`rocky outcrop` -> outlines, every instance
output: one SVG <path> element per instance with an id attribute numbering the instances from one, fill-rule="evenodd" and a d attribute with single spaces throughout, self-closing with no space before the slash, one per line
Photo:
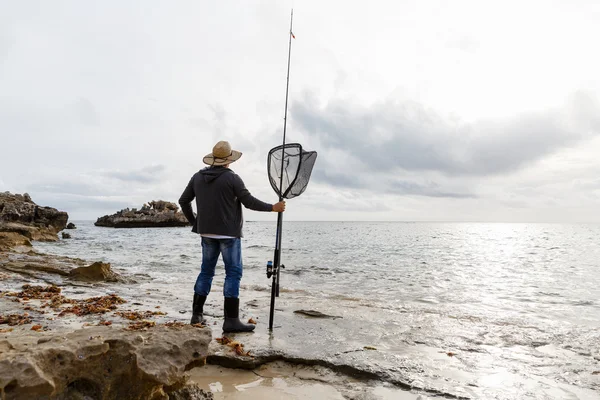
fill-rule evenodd
<path id="1" fill-rule="evenodd" d="M 39 206 L 33 202 L 30 196 L 26 193 L 22 195 L 8 192 L 0 193 L 0 232 L 16 233 L 30 240 L 50 241 L 54 241 L 58 240 L 57 233 L 65 228 L 68 220 L 68 214 L 51 207 L 45 207 Z"/>
<path id="2" fill-rule="evenodd" d="M 96 262 L 88 266 L 79 267 L 74 269 L 70 271 L 69 276 L 73 279 L 86 281 L 91 282 L 105 281 L 110 282 L 115 282 L 119 281 L 119 275 L 112 271 L 111 266 L 109 263 Z"/>
<path id="3" fill-rule="evenodd" d="M 210 329 L 181 324 L 181 326 L 156 326 L 144 331 L 132 331 L 106 326 L 91 327 L 64 334 L 53 334 L 49 332 L 35 332 L 0 336 L 0 398 L 5 399 L 130 399 L 141 399 L 198 398 L 212 398 L 196 388 L 186 389 L 186 371 L 194 367 L 204 365 L 211 337 Z M 190 397 L 194 391 L 196 397 Z"/>
<path id="4" fill-rule="evenodd" d="M 4 232 L 0 231 L 0 252 L 5 251 L 11 250 L 20 247 L 31 247 L 32 245 L 28 238 L 18 233 L 14 232 Z"/>
<path id="5" fill-rule="evenodd" d="M 84 283 L 116 282 L 125 283 L 136 283 L 132 278 L 114 272 L 109 263 L 96 262 L 91 264 L 83 260 L 38 253 L 32 250 L 29 243 L 29 247 L 23 246 L 23 251 L 15 252 L 15 247 L 6 252 L 0 252 L 0 272 L 18 274 L 20 282 L 24 277 L 29 280 L 39 281 L 62 286 L 77 281 Z M 20 238 L 26 239 L 19 235 Z"/>
<path id="6" fill-rule="evenodd" d="M 188 226 L 189 223 L 183 213 L 179 211 L 178 206 L 174 203 L 160 200 L 158 201 L 152 201 L 145 205 L 139 210 L 135 208 L 131 209 L 127 208 L 120 211 L 112 215 L 108 215 L 98 218 L 94 225 L 98 226 L 121 228 L 158 227 L 173 227 Z"/>
<path id="7" fill-rule="evenodd" d="M 74 223 L 71 222 L 67 224 L 66 229 L 76 229 L 76 227 Z"/>

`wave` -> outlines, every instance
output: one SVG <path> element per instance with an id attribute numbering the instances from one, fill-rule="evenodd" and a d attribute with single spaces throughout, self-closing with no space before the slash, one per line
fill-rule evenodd
<path id="1" fill-rule="evenodd" d="M 564 297 L 561 294 L 553 292 L 547 292 L 539 291 L 541 292 L 537 292 L 537 295 L 553 297 Z"/>
<path id="2" fill-rule="evenodd" d="M 574 306 L 595 306 L 595 302 L 591 301 L 577 300 L 578 301 L 573 301 L 570 303 Z"/>

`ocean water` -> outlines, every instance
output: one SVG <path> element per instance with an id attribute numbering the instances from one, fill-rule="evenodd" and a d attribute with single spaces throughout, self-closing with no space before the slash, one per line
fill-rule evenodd
<path id="1" fill-rule="evenodd" d="M 352 362 L 376 364 L 386 374 L 430 390 L 429 396 L 450 395 L 471 398 L 593 399 L 600 395 L 600 225 L 531 224 L 351 222 L 284 222 L 282 262 L 287 268 L 281 272 L 282 306 L 291 301 L 345 316 L 347 336 L 378 344 L 378 355 Z M 71 240 L 35 244 L 39 250 L 49 253 L 110 262 L 118 271 L 145 277 L 153 286 L 173 288 L 174 293 L 191 292 L 201 261 L 200 239 L 187 228 L 119 229 L 94 227 L 91 221 L 78 221 Z M 273 258 L 275 222 L 249 222 L 245 224 L 243 244 L 244 275 L 241 297 L 268 296 L 270 283 L 265 274 L 265 263 Z M 224 275 L 222 267 L 218 269 L 212 292 L 220 290 Z"/>

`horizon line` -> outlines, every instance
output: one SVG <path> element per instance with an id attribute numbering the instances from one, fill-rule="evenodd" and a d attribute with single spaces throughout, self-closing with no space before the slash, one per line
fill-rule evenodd
<path id="1" fill-rule="evenodd" d="M 475 220 L 300 220 L 294 219 L 292 220 L 287 220 L 284 222 L 322 222 L 326 223 L 337 222 L 362 223 L 481 223 L 500 224 L 504 223 L 509 224 L 600 224 L 600 221 L 589 221 L 585 222 L 579 221 L 497 221 Z M 255 222 L 276 223 L 276 221 L 264 220 L 246 220 L 243 222 Z M 97 219 L 69 219 L 70 221 L 95 222 Z"/>

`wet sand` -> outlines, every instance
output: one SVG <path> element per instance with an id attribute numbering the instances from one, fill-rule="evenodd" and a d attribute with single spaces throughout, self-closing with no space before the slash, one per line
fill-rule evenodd
<path id="1" fill-rule="evenodd" d="M 210 365 L 200 368 L 196 368 L 190 371 L 191 380 L 203 389 L 213 393 L 215 400 L 242 400 L 254 398 L 268 400 L 290 399 L 305 400 L 319 399 L 324 400 L 342 400 L 350 398 L 355 398 L 389 400 L 424 400 L 430 397 L 414 394 L 396 388 L 377 385 L 370 387 L 364 387 L 359 391 L 351 388 L 352 384 L 356 385 L 360 381 L 354 381 L 346 377 L 335 374 L 328 370 L 321 368 L 293 365 L 281 362 L 274 362 L 250 371 L 243 371 Z"/>

